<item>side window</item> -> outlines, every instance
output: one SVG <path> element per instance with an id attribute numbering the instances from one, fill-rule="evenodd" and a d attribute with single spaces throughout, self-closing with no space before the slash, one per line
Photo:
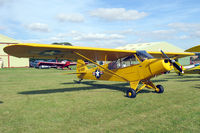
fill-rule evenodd
<path id="1" fill-rule="evenodd" d="M 113 69 L 117 69 L 117 62 L 115 61 L 113 61 L 108 64 L 108 69 L 112 70 Z"/>
<path id="2" fill-rule="evenodd" d="M 133 54 L 132 56 L 130 56 L 116 60 L 117 61 L 113 61 L 108 64 L 108 69 L 113 70 L 111 69 L 115 69 L 127 67 L 132 65 L 139 64 L 139 63 Z"/>
<path id="3" fill-rule="evenodd" d="M 129 56 L 123 59 L 123 62 L 127 65 L 125 66 L 135 65 L 140 63 L 136 58 L 134 55 L 130 55 L 132 56 Z"/>

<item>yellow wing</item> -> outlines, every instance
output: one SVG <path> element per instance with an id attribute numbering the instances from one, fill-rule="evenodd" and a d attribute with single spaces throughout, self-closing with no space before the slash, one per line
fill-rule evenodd
<path id="1" fill-rule="evenodd" d="M 189 49 L 185 50 L 185 52 L 200 52 L 200 45 L 196 46 L 195 46 Z"/>
<path id="2" fill-rule="evenodd" d="M 132 55 L 136 53 L 136 51 L 128 50 L 109 49 L 103 48 L 83 47 L 75 46 L 55 45 L 41 44 L 27 43 L 24 43 L 20 44 L 15 44 L 9 45 L 4 48 L 4 50 L 7 54 L 18 57 L 38 58 L 57 59 L 69 59 L 71 60 L 84 59 L 77 54 L 78 53 L 92 60 L 104 60 L 111 61 L 115 60 Z M 166 53 L 170 58 L 173 57 L 179 58 L 182 57 L 194 55 L 194 53 L 188 53 L 182 52 L 184 53 L 178 53 L 166 52 Z M 162 58 L 162 53 L 160 52 L 147 52 L 150 54 L 155 57 L 160 58 Z"/>

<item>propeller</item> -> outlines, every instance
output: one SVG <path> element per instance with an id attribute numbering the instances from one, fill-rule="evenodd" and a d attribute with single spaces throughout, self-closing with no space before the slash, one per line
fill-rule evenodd
<path id="1" fill-rule="evenodd" d="M 174 59 L 170 59 L 161 49 L 161 52 L 169 61 L 179 72 L 184 73 L 184 72 L 180 66 L 178 65 Z"/>

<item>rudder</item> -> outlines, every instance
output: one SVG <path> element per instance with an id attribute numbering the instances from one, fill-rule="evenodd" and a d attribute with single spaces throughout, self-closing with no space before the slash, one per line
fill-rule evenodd
<path id="1" fill-rule="evenodd" d="M 86 73 L 88 69 L 88 67 L 87 67 L 85 62 L 83 60 L 79 59 L 77 61 L 77 73 Z"/>

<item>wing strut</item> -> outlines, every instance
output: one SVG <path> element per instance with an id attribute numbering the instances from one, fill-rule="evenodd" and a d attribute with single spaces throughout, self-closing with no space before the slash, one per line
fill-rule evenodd
<path id="1" fill-rule="evenodd" d="M 100 67 L 114 75 L 116 75 L 116 76 L 121 78 L 126 81 L 129 81 L 127 79 L 121 76 L 106 68 L 91 60 L 85 56 L 77 52 L 74 52 L 74 53 L 83 58 L 87 60 Z"/>

